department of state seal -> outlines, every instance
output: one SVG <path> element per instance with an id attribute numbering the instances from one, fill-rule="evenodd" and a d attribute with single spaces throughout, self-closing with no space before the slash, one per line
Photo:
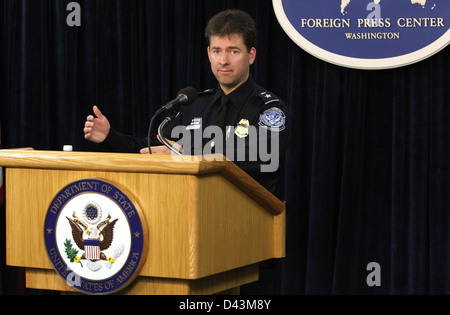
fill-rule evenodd
<path id="1" fill-rule="evenodd" d="M 145 221 L 139 210 L 122 190 L 107 182 L 96 179 L 85 179 L 70 184 L 62 189 L 55 197 L 49 207 L 45 222 L 45 241 L 49 257 L 55 269 L 68 285 L 88 294 L 108 294 L 119 291 L 131 283 L 138 274 L 140 268 L 145 261 L 146 245 L 146 230 Z"/>

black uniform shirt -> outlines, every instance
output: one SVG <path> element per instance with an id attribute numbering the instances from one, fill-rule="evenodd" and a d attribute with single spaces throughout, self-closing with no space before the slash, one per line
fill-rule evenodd
<path id="1" fill-rule="evenodd" d="M 164 135 L 169 139 L 180 141 L 183 145 L 184 153 L 191 154 L 223 153 L 238 166 L 263 185 L 266 189 L 282 198 L 280 190 L 276 190 L 280 169 L 283 165 L 287 139 L 286 120 L 286 106 L 277 96 L 256 84 L 251 77 L 245 83 L 228 95 L 230 100 L 225 121 L 226 126 L 222 133 L 222 141 L 215 135 L 208 137 L 202 136 L 214 122 L 215 115 L 221 104 L 220 100 L 224 93 L 221 88 L 211 89 L 199 93 L 198 98 L 191 105 L 182 107 L 179 113 L 173 121 L 164 131 Z M 139 139 L 129 136 L 122 135 L 111 129 L 110 133 L 104 143 L 113 152 L 137 152 L 147 146 L 147 139 Z M 180 130 L 191 133 L 191 148 L 187 147 L 186 141 L 179 132 Z M 276 160 L 280 163 L 276 170 L 266 172 L 262 167 L 267 166 Z M 234 152 L 226 152 L 227 145 L 232 148 Z M 277 137 L 276 147 L 272 149 L 272 145 Z M 260 145 L 263 141 L 267 145 Z M 172 130 L 176 131 L 174 136 Z"/>

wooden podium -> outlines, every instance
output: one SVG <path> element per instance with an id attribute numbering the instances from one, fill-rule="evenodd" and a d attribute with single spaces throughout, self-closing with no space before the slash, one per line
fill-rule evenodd
<path id="1" fill-rule="evenodd" d="M 6 167 L 6 243 L 7 265 L 24 267 L 26 271 L 26 287 L 62 291 L 78 291 L 68 285 L 56 272 L 47 254 L 44 239 L 44 220 L 52 199 L 64 186 L 81 179 L 98 178 L 125 188 L 141 209 L 146 221 L 148 252 L 138 275 L 131 284 L 117 293 L 124 294 L 156 294 L 167 295 L 212 294 L 226 291 L 236 292 L 240 286 L 258 280 L 258 263 L 268 259 L 285 257 L 285 205 L 230 161 L 224 161 L 221 155 L 197 157 L 152 156 L 148 155 L 80 152 L 38 151 L 24 150 L 0 150 L 0 166 Z"/>

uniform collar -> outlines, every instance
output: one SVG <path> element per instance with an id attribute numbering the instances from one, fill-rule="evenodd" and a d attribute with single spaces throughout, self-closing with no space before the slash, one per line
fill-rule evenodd
<path id="1" fill-rule="evenodd" d="M 228 95 L 233 105 L 239 106 L 240 107 L 245 101 L 249 95 L 253 92 L 254 88 L 254 82 L 252 76 L 250 75 L 246 82 L 240 86 L 235 90 L 229 94 Z M 223 90 L 219 86 L 213 100 L 213 104 L 214 103 L 224 95 L 224 94 Z"/>

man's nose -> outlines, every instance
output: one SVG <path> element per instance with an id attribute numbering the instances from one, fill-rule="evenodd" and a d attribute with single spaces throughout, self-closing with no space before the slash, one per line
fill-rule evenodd
<path id="1" fill-rule="evenodd" d="M 229 64 L 229 57 L 228 53 L 225 52 L 221 54 L 220 59 L 219 61 L 221 65 L 228 64 Z"/>

